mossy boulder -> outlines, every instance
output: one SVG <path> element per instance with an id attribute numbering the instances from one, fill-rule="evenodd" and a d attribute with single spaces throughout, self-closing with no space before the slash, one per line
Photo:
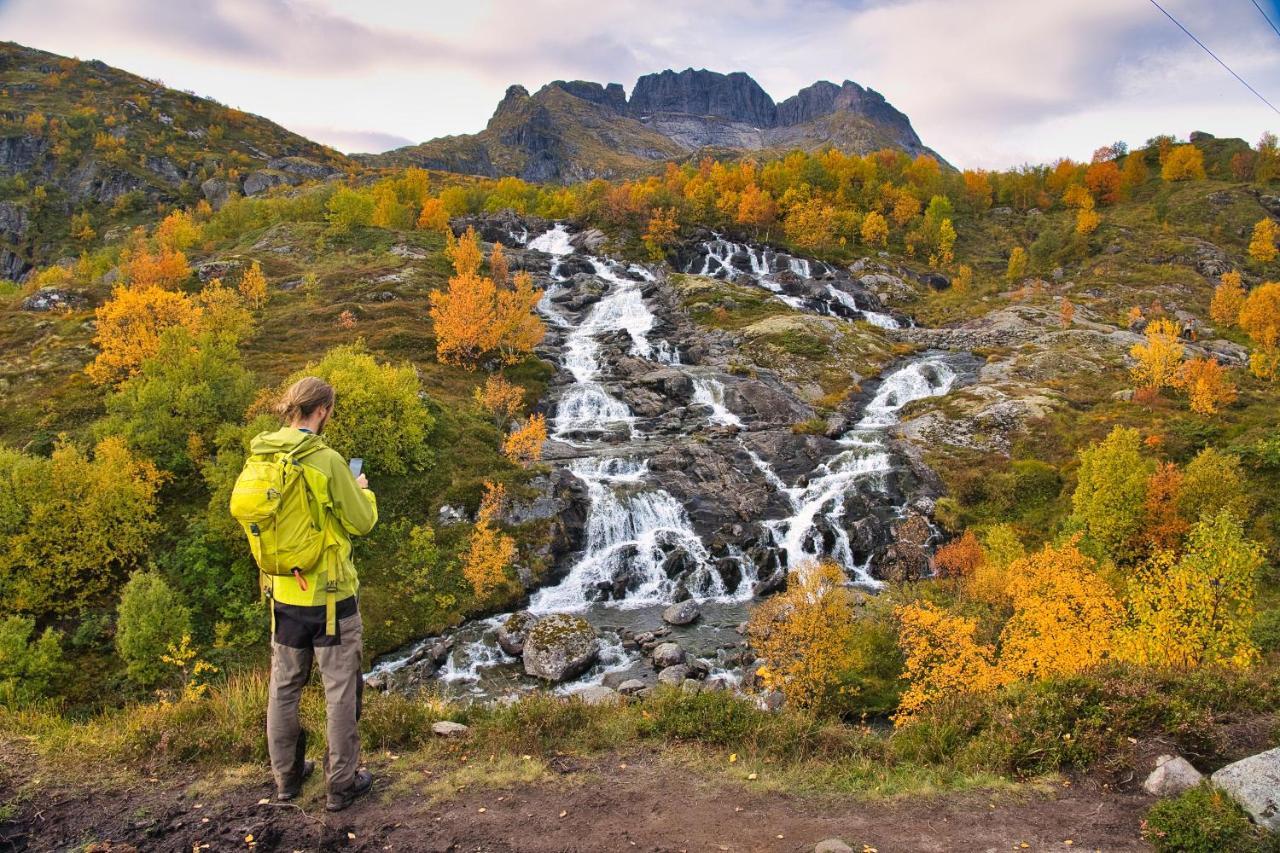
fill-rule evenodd
<path id="1" fill-rule="evenodd" d="M 522 655 L 525 673 L 553 682 L 563 682 L 579 676 L 594 662 L 599 652 L 599 641 L 593 627 L 582 617 L 566 614 L 553 614 L 540 619 L 529 628 L 524 642 Z"/>

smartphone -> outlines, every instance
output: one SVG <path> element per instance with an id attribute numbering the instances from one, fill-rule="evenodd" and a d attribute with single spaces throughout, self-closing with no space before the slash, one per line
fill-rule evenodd
<path id="1" fill-rule="evenodd" d="M 359 477 L 361 473 L 363 464 L 363 458 L 353 458 L 349 460 L 349 466 L 353 476 L 355 477 Z"/>

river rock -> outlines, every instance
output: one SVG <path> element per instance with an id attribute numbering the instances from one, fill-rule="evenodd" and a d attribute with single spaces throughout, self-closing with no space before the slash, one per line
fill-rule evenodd
<path id="1" fill-rule="evenodd" d="M 1167 754 L 1156 757 L 1155 768 L 1143 783 L 1143 788 L 1147 793 L 1160 797 L 1174 796 L 1199 784 L 1204 776 L 1182 757 Z"/>
<path id="2" fill-rule="evenodd" d="M 680 626 L 690 624 L 699 618 L 700 610 L 695 601 L 689 599 L 672 605 L 663 610 L 662 619 L 669 624 Z"/>
<path id="3" fill-rule="evenodd" d="M 1213 784 L 1227 792 L 1249 813 L 1256 823 L 1271 832 L 1280 832 L 1280 748 L 1276 748 L 1230 764 L 1214 773 L 1211 777 Z"/>
<path id="4" fill-rule="evenodd" d="M 567 614 L 554 614 L 542 618 L 532 625 L 525 638 L 522 655 L 525 673 L 553 682 L 562 682 L 580 675 L 594 662 L 599 652 L 599 641 L 590 623 L 578 616 Z"/>
<path id="5" fill-rule="evenodd" d="M 518 657 L 523 654 L 526 636 L 536 619 L 533 615 L 526 611 L 519 611 L 508 617 L 498 628 L 496 634 L 498 645 L 509 655 Z"/>
<path id="6" fill-rule="evenodd" d="M 578 698 L 585 704 L 594 706 L 603 705 L 615 705 L 620 703 L 622 698 L 619 692 L 602 685 L 592 685 L 577 693 Z"/>
<path id="7" fill-rule="evenodd" d="M 643 681 L 633 678 L 625 681 L 620 684 L 617 689 L 618 693 L 625 696 L 629 696 L 638 694 L 647 689 L 647 685 Z"/>
<path id="8" fill-rule="evenodd" d="M 653 666 L 660 670 L 684 663 L 686 656 L 684 649 L 678 644 L 674 642 L 667 642 L 657 645 L 653 652 Z"/>
<path id="9" fill-rule="evenodd" d="M 659 684 L 676 686 L 683 685 L 687 678 L 689 671 L 689 667 L 683 664 L 676 664 L 662 669 L 658 674 L 657 679 Z"/>
<path id="10" fill-rule="evenodd" d="M 432 724 L 432 732 L 437 736 L 445 738 L 460 738 L 466 736 L 469 732 L 469 727 L 465 725 L 450 721 L 438 721 Z"/>

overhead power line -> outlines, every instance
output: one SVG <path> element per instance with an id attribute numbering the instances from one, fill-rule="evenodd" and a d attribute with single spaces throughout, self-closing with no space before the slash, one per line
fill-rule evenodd
<path id="1" fill-rule="evenodd" d="M 1280 36 L 1280 28 L 1276 24 L 1256 0 L 1251 0 L 1251 1 L 1255 7 L 1268 23 L 1278 36 Z"/>
<path id="2" fill-rule="evenodd" d="M 1243 85 L 1274 112 L 1280 115 L 1280 110 L 1238 74 L 1175 18 L 1156 0 L 1148 0 L 1181 30 L 1238 81 Z"/>

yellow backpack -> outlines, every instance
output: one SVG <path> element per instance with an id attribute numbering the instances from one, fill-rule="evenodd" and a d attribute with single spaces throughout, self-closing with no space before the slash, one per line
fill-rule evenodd
<path id="1" fill-rule="evenodd" d="M 234 486 L 230 501 L 230 512 L 245 531 L 254 558 L 262 573 L 274 577 L 288 577 L 312 570 L 320 561 L 327 543 L 324 527 L 324 507 L 312 496 L 300 460 L 319 448 L 314 446 L 298 452 L 250 455 Z"/>

